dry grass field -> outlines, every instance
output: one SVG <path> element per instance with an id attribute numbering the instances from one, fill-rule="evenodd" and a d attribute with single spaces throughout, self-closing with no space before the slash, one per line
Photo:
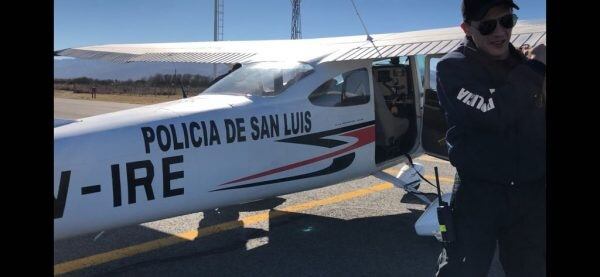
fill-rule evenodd
<path id="1" fill-rule="evenodd" d="M 91 94 L 87 93 L 73 93 L 72 91 L 64 90 L 60 90 L 54 89 L 54 97 L 56 98 L 77 99 L 81 100 L 100 101 L 104 101 L 124 103 L 137 104 L 143 104 L 145 105 L 158 103 L 171 101 L 181 99 L 183 95 L 149 95 L 127 94 L 102 94 L 98 93 L 96 98 L 92 100 Z"/>

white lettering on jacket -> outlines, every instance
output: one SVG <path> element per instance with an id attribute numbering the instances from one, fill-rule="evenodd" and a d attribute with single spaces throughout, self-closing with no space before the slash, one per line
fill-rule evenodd
<path id="1" fill-rule="evenodd" d="M 492 98 L 489 98 L 485 104 L 485 100 L 481 95 L 474 94 L 463 88 L 462 87 L 457 96 L 457 99 L 467 105 L 473 107 L 477 104 L 476 108 L 484 113 L 495 108 Z M 491 93 L 495 92 L 495 89 L 490 89 Z"/>

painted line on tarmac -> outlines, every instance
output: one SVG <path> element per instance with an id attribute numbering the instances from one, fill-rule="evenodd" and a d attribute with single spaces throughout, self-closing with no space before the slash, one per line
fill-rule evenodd
<path id="1" fill-rule="evenodd" d="M 63 274 L 74 271 L 129 257 L 161 248 L 184 242 L 192 241 L 201 237 L 265 221 L 285 215 L 289 213 L 295 213 L 315 208 L 321 206 L 329 205 L 372 194 L 381 191 L 393 188 L 392 184 L 386 182 L 384 183 L 379 183 L 369 187 L 355 190 L 318 200 L 315 200 L 286 207 L 280 209 L 248 216 L 241 219 L 207 227 L 174 234 L 168 237 L 147 242 L 102 253 L 73 260 L 54 265 L 54 275 Z M 444 184 L 452 183 L 454 179 L 447 177 L 440 177 L 440 181 Z M 429 179 L 436 177 L 429 175 L 424 176 Z M 391 174 L 393 170 L 384 170 Z"/>

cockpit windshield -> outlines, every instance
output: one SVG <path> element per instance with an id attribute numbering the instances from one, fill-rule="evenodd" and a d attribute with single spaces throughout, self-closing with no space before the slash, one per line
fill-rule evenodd
<path id="1" fill-rule="evenodd" d="M 308 64 L 297 62 L 258 62 L 243 65 L 242 67 L 232 72 L 205 90 L 202 94 L 219 94 L 253 96 L 277 96 L 293 84 L 313 72 L 313 67 Z"/>

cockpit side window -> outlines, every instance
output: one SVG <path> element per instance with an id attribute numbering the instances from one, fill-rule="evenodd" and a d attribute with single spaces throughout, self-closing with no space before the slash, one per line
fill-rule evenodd
<path id="1" fill-rule="evenodd" d="M 360 105 L 368 103 L 370 98 L 370 89 L 368 73 L 367 69 L 361 68 L 341 74 L 325 82 L 309 95 L 309 99 L 311 103 L 318 106 L 332 107 Z"/>

